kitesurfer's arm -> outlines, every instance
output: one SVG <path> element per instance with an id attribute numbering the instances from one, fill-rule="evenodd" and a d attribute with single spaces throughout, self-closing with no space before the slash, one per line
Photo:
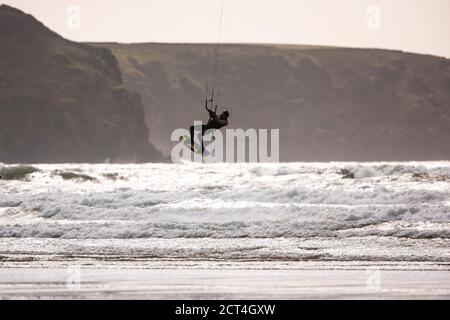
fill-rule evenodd
<path id="1" fill-rule="evenodd" d="M 219 129 L 228 125 L 228 121 L 225 119 L 220 119 L 220 118 L 216 116 L 215 118 L 210 118 L 207 124 L 208 129 L 214 128 L 215 129 Z"/>
<path id="2" fill-rule="evenodd" d="M 214 118 L 214 122 L 216 125 L 216 126 L 221 128 L 226 126 L 228 125 L 228 121 L 225 119 L 221 119 L 216 116 L 216 118 Z"/>
<path id="3" fill-rule="evenodd" d="M 217 114 L 213 111 L 208 109 L 209 117 L 215 119 L 217 119 L 218 118 Z"/>
<path id="4" fill-rule="evenodd" d="M 205 99 L 205 109 L 208 111 L 210 119 L 211 118 L 217 118 L 217 116 L 215 112 L 208 108 L 208 99 Z"/>

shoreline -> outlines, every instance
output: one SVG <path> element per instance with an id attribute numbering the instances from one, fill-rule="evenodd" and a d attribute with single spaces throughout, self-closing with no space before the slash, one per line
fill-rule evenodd
<path id="1" fill-rule="evenodd" d="M 155 259 L 151 261 L 139 262 L 121 261 L 87 265 L 80 261 L 38 262 L 0 264 L 0 299 L 181 299 L 185 300 L 198 299 L 326 299 L 450 299 L 450 263 L 420 262 L 358 262 L 354 261 L 340 262 L 333 261 L 323 262 L 300 261 L 296 262 L 278 262 L 195 261 L 177 260 L 168 261 Z"/>

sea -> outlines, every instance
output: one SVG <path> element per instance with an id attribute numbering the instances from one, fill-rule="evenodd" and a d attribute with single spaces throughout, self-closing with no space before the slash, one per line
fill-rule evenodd
<path id="1" fill-rule="evenodd" d="M 55 261 L 94 265 L 109 262 L 124 261 L 142 263 L 149 261 L 211 261 L 266 262 L 281 263 L 291 261 L 325 262 L 329 261 L 404 262 L 450 263 L 450 161 L 433 162 L 397 162 L 263 163 L 224 163 L 204 164 L 198 163 L 164 164 L 63 164 L 1 165 L 0 196 L 0 262 L 3 266 L 29 262 L 40 263 Z"/>

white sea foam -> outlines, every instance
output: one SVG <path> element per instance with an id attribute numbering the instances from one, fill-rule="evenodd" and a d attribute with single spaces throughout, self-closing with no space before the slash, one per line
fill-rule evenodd
<path id="1" fill-rule="evenodd" d="M 373 236 L 390 236 L 421 239 L 450 238 L 450 166 L 450 162 L 410 162 L 406 163 L 324 163 L 241 164 L 203 164 L 83 165 L 36 165 L 41 171 L 33 173 L 25 180 L 0 180 L 0 237 L 89 239 L 128 238 L 270 238 L 288 237 L 295 238 Z M 62 171 L 86 175 L 96 179 L 90 182 L 82 179 L 64 180 L 59 174 Z M 342 169 L 353 174 L 354 179 L 343 178 Z"/>

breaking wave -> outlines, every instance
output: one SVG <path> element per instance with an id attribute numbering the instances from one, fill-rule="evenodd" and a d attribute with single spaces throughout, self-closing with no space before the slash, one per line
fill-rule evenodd
<path id="1" fill-rule="evenodd" d="M 342 238 L 376 236 L 421 239 L 450 238 L 450 162 L 410 162 L 406 163 L 341 163 L 221 164 L 200 165 L 196 164 L 82 165 L 35 165 L 36 170 L 23 170 L 15 166 L 13 172 L 21 173 L 20 179 L 0 180 L 0 237 L 34 238 L 96 239 L 166 238 L 299 238 L 330 237 Z M 8 170 L 8 166 L 2 166 L 1 171 Z"/>

